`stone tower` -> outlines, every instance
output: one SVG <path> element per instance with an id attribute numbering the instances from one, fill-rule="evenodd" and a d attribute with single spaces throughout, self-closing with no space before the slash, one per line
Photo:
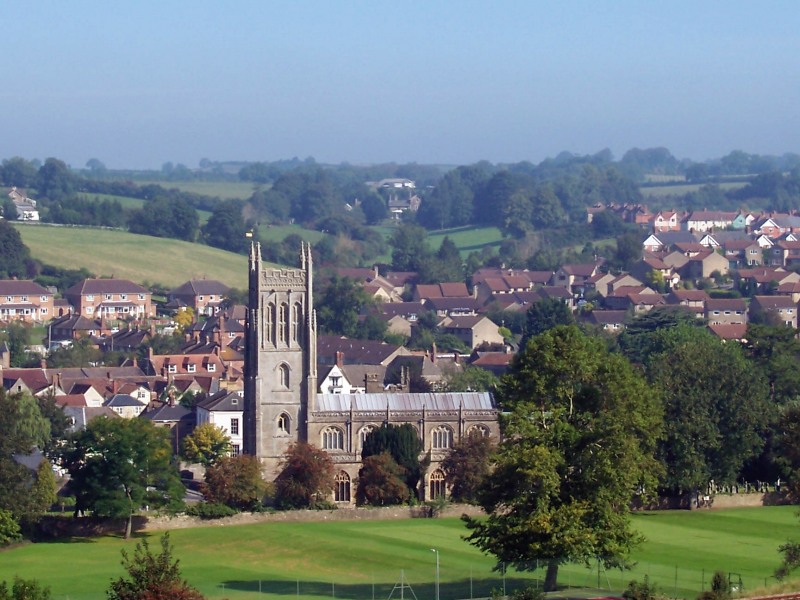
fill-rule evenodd
<path id="1" fill-rule="evenodd" d="M 245 340 L 245 452 L 260 458 L 266 475 L 273 476 L 277 473 L 278 464 L 292 442 L 307 440 L 307 422 L 309 411 L 314 409 L 316 388 L 316 318 L 313 309 L 312 260 L 311 245 L 301 245 L 300 269 L 279 269 L 262 266 L 260 243 L 251 245 L 249 261 L 249 296 Z"/>

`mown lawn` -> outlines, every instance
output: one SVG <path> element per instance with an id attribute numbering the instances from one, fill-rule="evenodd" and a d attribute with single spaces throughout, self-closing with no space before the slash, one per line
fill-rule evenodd
<path id="1" fill-rule="evenodd" d="M 170 534 L 185 577 L 205 594 L 214 598 L 258 598 L 259 594 L 273 598 L 343 598 L 355 600 L 386 598 L 402 577 L 420 600 L 434 597 L 435 557 L 432 548 L 439 550 L 442 600 L 482 597 L 503 586 L 503 575 L 492 571 L 493 562 L 461 539 L 466 530 L 458 519 L 429 520 L 320 522 L 316 523 L 264 523 L 256 525 L 175 530 Z M 636 567 L 633 572 L 607 571 L 576 565 L 561 567 L 559 585 L 572 587 L 571 595 L 579 595 L 578 587 L 600 588 L 602 594 L 619 593 L 630 579 L 643 579 L 646 574 L 668 596 L 695 598 L 717 569 L 741 576 L 746 592 L 764 585 L 779 562 L 777 546 L 800 529 L 794 506 L 702 512 L 664 512 L 635 515 L 634 524 L 649 540 L 635 553 Z M 111 537 L 97 539 L 33 544 L 0 553 L 0 581 L 15 576 L 36 577 L 52 588 L 54 598 L 100 600 L 111 579 L 123 573 L 119 563 L 121 549 L 132 551 L 134 543 Z M 542 571 L 519 573 L 509 570 L 504 578 L 507 591 L 535 583 Z M 148 536 L 152 547 L 158 547 L 158 534 Z M 412 597 L 407 587 L 403 596 Z M 398 588 L 392 597 L 401 596 Z"/>
<path id="2" fill-rule="evenodd" d="M 704 184 L 687 184 L 656 186 L 644 186 L 640 187 L 640 191 L 646 199 L 670 196 L 684 195 L 690 192 L 697 192 Z M 727 191 L 741 188 L 747 185 L 747 182 L 744 181 L 740 182 L 724 182 L 717 184 L 722 190 Z"/>
<path id="3" fill-rule="evenodd" d="M 137 282 L 157 283 L 170 287 L 176 286 L 190 279 L 216 279 L 236 288 L 247 288 L 247 257 L 207 246 L 169 239 L 132 234 L 124 231 L 74 227 L 58 227 L 42 225 L 16 225 L 25 244 L 30 248 L 33 257 L 45 263 L 64 268 L 86 268 L 97 276 L 112 276 Z"/>

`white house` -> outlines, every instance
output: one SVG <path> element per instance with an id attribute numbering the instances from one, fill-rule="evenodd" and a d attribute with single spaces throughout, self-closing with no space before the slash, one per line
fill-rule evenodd
<path id="1" fill-rule="evenodd" d="M 244 430 L 244 401 L 243 392 L 229 392 L 225 390 L 221 390 L 197 404 L 197 425 L 210 423 L 224 430 L 231 440 L 231 456 L 238 456 L 242 451 Z"/>

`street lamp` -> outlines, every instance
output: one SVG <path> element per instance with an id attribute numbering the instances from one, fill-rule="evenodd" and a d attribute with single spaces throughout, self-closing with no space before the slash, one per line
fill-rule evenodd
<path id="1" fill-rule="evenodd" d="M 435 600 L 440 600 L 440 572 L 439 553 L 437 549 L 432 548 L 431 551 L 435 553 L 436 557 L 436 563 L 435 586 Z"/>

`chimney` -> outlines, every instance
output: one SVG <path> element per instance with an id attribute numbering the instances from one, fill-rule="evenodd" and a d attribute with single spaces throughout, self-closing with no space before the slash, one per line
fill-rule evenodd
<path id="1" fill-rule="evenodd" d="M 342 368 L 344 365 L 344 353 L 341 351 L 336 351 L 335 358 L 336 362 L 335 363 L 337 367 Z"/>
<path id="2" fill-rule="evenodd" d="M 138 367 L 138 361 L 136 356 L 133 356 L 132 361 L 132 365 L 134 368 Z"/>
<path id="3" fill-rule="evenodd" d="M 43 357 L 40 361 L 40 368 L 45 369 L 47 366 L 46 361 Z"/>
<path id="4" fill-rule="evenodd" d="M 376 279 L 379 275 L 379 269 L 377 264 L 376 263 L 373 267 L 374 275 L 374 276 Z"/>
<path id="5" fill-rule="evenodd" d="M 119 391 L 119 382 L 117 379 L 113 379 L 115 380 L 112 380 L 112 391 L 115 396 Z"/>
<path id="6" fill-rule="evenodd" d="M 437 352 L 437 347 L 435 342 L 432 343 L 431 356 L 431 362 L 432 364 L 436 364 Z"/>

